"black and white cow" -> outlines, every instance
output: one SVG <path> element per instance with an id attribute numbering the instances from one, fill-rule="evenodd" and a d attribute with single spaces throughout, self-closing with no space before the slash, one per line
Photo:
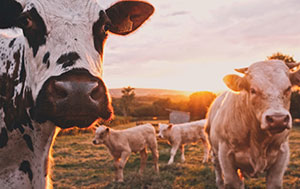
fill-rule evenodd
<path id="1" fill-rule="evenodd" d="M 0 0 L 0 29 L 17 27 L 22 29 L 23 35 L 16 38 L 9 38 L 3 35 L 0 36 L 0 188 L 45 188 L 47 184 L 48 155 L 51 144 L 54 139 L 56 126 L 63 128 L 77 126 L 81 128 L 89 126 L 97 120 L 101 118 L 105 120 L 110 119 L 113 113 L 110 103 L 110 99 L 106 88 L 101 78 L 102 74 L 102 62 L 103 48 L 108 32 L 122 35 L 126 35 L 134 31 L 147 20 L 155 10 L 149 3 L 138 1 L 120 1 L 104 11 L 95 0 Z"/>

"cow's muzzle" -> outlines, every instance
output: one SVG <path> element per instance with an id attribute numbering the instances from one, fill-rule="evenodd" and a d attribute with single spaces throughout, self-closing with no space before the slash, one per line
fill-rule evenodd
<path id="1" fill-rule="evenodd" d="M 267 126 L 266 129 L 270 131 L 273 134 L 279 133 L 284 131 L 286 129 L 290 129 L 291 127 L 291 119 L 289 114 L 275 114 L 271 115 L 265 115 L 265 122 Z"/>
<path id="2" fill-rule="evenodd" d="M 85 70 L 72 70 L 60 76 L 51 78 L 46 82 L 38 96 L 36 106 L 34 113 L 34 117 L 37 121 L 42 122 L 48 120 L 52 121 L 58 126 L 62 128 L 68 128 L 74 126 L 82 127 L 87 127 L 100 118 L 107 120 L 112 116 L 112 110 L 108 93 L 106 88 L 102 80 L 91 75 Z"/>

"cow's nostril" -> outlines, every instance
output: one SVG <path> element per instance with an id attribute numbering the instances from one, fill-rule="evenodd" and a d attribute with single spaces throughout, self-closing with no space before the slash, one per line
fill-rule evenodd
<path id="1" fill-rule="evenodd" d="M 269 123 L 273 123 L 274 121 L 272 117 L 267 115 L 266 117 L 266 121 Z"/>
<path id="2" fill-rule="evenodd" d="M 288 123 L 290 118 L 289 117 L 287 114 L 284 119 L 284 123 L 288 124 L 286 123 Z"/>
<path id="3" fill-rule="evenodd" d="M 58 81 L 54 82 L 54 84 L 55 94 L 58 99 L 62 99 L 67 97 L 68 95 L 68 94 L 67 90 L 62 82 L 59 82 Z"/>
<path id="4" fill-rule="evenodd" d="M 100 88 L 98 84 L 96 87 L 92 89 L 92 91 L 90 95 L 92 99 L 96 101 L 100 99 L 101 98 L 103 93 L 102 92 L 101 88 Z"/>
<path id="5" fill-rule="evenodd" d="M 63 83 L 58 81 L 53 81 L 50 85 L 50 91 L 53 97 L 55 97 L 55 99 L 63 99 L 67 97 L 68 96 L 68 92 Z"/>

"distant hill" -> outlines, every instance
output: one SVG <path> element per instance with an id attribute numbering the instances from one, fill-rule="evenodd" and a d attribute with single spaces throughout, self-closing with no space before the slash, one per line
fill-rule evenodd
<path id="1" fill-rule="evenodd" d="M 160 89 L 142 88 L 135 88 L 135 93 L 137 97 L 142 96 L 162 97 L 182 96 L 187 97 L 194 92 L 188 91 L 171 90 L 167 89 Z M 109 90 L 111 97 L 118 98 L 120 98 L 122 95 L 122 91 L 121 93 L 122 88 L 111 88 L 113 89 L 109 89 Z"/>

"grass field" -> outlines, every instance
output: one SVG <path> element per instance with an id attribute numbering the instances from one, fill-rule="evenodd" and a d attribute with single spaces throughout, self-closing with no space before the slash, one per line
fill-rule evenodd
<path id="1" fill-rule="evenodd" d="M 149 151 L 147 165 L 143 176 L 138 175 L 140 160 L 139 154 L 132 154 L 127 163 L 124 170 L 124 183 L 117 183 L 113 181 L 114 175 L 114 170 L 112 158 L 104 145 L 96 146 L 92 145 L 93 134 L 89 133 L 85 133 L 74 136 L 61 136 L 57 137 L 53 148 L 54 165 L 52 169 L 52 178 L 54 188 L 124 188 L 128 189 L 135 188 L 141 189 L 156 188 L 166 189 L 171 188 L 193 188 L 197 189 L 216 188 L 215 183 L 215 178 L 213 166 L 211 162 L 205 164 L 201 163 L 203 156 L 203 151 L 202 144 L 189 145 L 185 147 L 186 151 L 186 163 L 180 163 L 180 154 L 178 151 L 175 159 L 174 165 L 167 165 L 170 148 L 168 144 L 164 141 L 159 141 L 159 153 L 160 175 L 155 174 L 152 162 L 152 156 Z M 295 189 L 300 187 L 300 128 L 293 128 L 290 139 L 291 157 L 289 165 L 284 177 L 284 188 L 290 188 Z M 245 179 L 245 184 L 246 188 L 265 188 L 265 179 L 263 176 L 258 178 L 249 178 Z M 118 126 L 117 128 L 124 128 L 132 126 L 132 125 Z"/>

